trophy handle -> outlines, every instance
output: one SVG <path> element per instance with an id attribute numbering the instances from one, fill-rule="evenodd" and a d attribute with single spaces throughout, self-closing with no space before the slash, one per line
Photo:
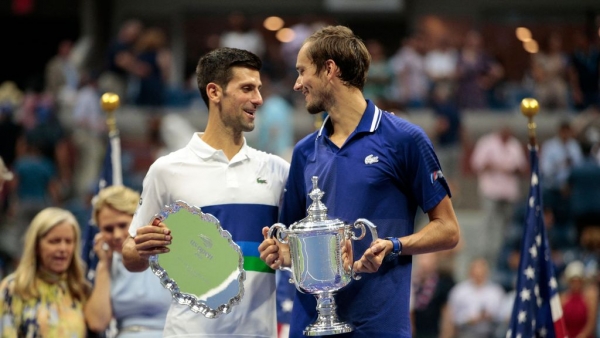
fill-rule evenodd
<path id="1" fill-rule="evenodd" d="M 366 233 L 365 226 L 366 225 L 371 233 L 372 241 L 374 241 L 379 238 L 377 231 L 377 227 L 373 223 L 366 219 L 360 218 L 355 221 L 354 226 L 356 229 L 361 228 L 361 234 L 357 237 L 352 231 L 352 240 L 360 240 L 364 237 Z M 352 272 L 352 278 L 355 280 L 360 280 L 362 277 L 353 271 Z"/>
<path id="2" fill-rule="evenodd" d="M 366 224 L 372 235 L 372 240 L 374 241 L 379 238 L 377 232 L 377 228 L 373 223 L 366 219 L 362 218 L 355 220 L 354 227 L 358 229 L 359 227 L 361 230 L 361 234 L 358 236 L 352 235 L 352 239 L 355 240 L 360 240 L 364 237 L 366 233 L 365 226 Z"/>
<path id="3" fill-rule="evenodd" d="M 279 242 L 283 244 L 288 244 L 287 235 L 287 229 L 285 225 L 281 223 L 276 223 L 269 228 L 267 235 L 268 238 L 274 238 Z"/>
<path id="4" fill-rule="evenodd" d="M 281 223 L 276 223 L 269 228 L 267 235 L 268 238 L 274 238 L 279 242 L 283 244 L 288 244 L 287 236 L 287 229 L 285 225 Z M 305 293 L 298 286 L 295 282 L 294 272 L 291 268 L 285 267 L 280 265 L 279 270 L 286 271 L 290 273 L 293 276 L 288 280 L 290 284 L 294 284 L 296 287 L 296 289 L 303 293 Z"/>

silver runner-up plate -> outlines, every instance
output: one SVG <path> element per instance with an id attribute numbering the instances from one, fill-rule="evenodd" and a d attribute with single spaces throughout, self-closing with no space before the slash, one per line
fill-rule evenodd
<path id="1" fill-rule="evenodd" d="M 155 216 L 171 230 L 172 240 L 168 253 L 151 256 L 149 260 L 150 266 L 154 274 L 160 279 L 160 283 L 171 292 L 173 298 L 180 304 L 187 305 L 193 311 L 201 314 L 208 318 L 216 318 L 231 311 L 232 307 L 240 302 L 244 293 L 243 283 L 247 277 L 243 268 L 244 260 L 240 247 L 233 241 L 229 232 L 221 227 L 219 220 L 212 215 L 202 212 L 200 208 L 192 206 L 183 201 L 178 201 L 167 206 Z"/>

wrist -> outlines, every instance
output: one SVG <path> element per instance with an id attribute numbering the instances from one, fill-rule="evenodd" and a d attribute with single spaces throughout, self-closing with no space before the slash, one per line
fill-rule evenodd
<path id="1" fill-rule="evenodd" d="M 392 248 L 390 252 L 386 255 L 386 258 L 394 259 L 398 257 L 402 252 L 402 244 L 398 237 L 386 237 L 385 240 L 389 241 L 391 244 Z"/>

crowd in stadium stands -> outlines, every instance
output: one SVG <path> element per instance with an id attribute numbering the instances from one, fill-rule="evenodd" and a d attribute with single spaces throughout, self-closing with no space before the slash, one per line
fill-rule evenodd
<path id="1" fill-rule="evenodd" d="M 461 159 L 469 142 L 474 147 L 467 169 L 477 175 L 482 213 L 479 239 L 473 243 L 463 241 L 454 251 L 416 257 L 413 278 L 412 320 L 415 337 L 504 337 L 511 312 L 525 218 L 526 196 L 521 184 L 528 181 L 529 170 L 525 140 L 516 139 L 507 125 L 501 125 L 475 140 L 469 140 L 464 121 L 465 114 L 482 112 L 488 114 L 514 109 L 523 97 L 536 97 L 543 110 L 562 115 L 555 136 L 540 143 L 540 167 L 545 206 L 544 217 L 552 250 L 552 260 L 559 278 L 568 329 L 571 337 L 593 337 L 600 334 L 597 322 L 600 246 L 600 46 L 597 32 L 589 34 L 582 30 L 570 37 L 552 31 L 543 41 L 538 52 L 532 54 L 521 82 L 507 81 L 503 64 L 488 52 L 487 46 L 495 41 L 484 40 L 478 31 L 470 30 L 459 43 L 445 36 L 432 41 L 420 32 L 406 36 L 397 51 L 391 51 L 375 38 L 364 39 L 372 59 L 364 94 L 382 108 L 406 116 L 425 110 L 432 112 L 434 125 L 428 130 L 451 188 L 460 197 Z M 167 34 L 159 28 L 146 26 L 139 20 L 126 21 L 109 45 L 102 68 L 85 69 L 73 41 L 62 41 L 57 47 L 56 56 L 48 60 L 43 85 L 19 89 L 10 80 L 0 84 L 0 157 L 3 161 L 0 196 L 0 277 L 5 277 L 17 267 L 23 248 L 23 237 L 34 216 L 47 207 L 56 206 L 72 211 L 81 227 L 89 225 L 92 196 L 95 190 L 106 147 L 107 128 L 100 104 L 101 93 L 108 91 L 119 93 L 124 105 L 134 106 L 147 113 L 146 138 L 139 148 L 125 148 L 122 156 L 124 184 L 138 191 L 147 167 L 134 165 L 133 153 L 143 151 L 149 162 L 164 152 L 170 140 L 163 137 L 160 124 L 177 123 L 162 112 L 173 107 L 199 110 L 204 113 L 193 74 L 188 74 L 184 85 L 171 83 L 172 57 Z M 234 12 L 230 18 L 230 28 L 212 42 L 216 46 L 238 47 L 253 51 L 263 58 L 264 114 L 257 117 L 257 147 L 289 159 L 289 152 L 295 141 L 293 117 L 297 104 L 292 88 L 297 72 L 288 55 L 296 55 L 299 43 L 280 44 L 266 43 L 260 32 L 247 25 L 242 14 Z M 461 254 L 470 263 L 468 276 L 461 276 L 455 272 L 456 259 Z M 320 25 L 316 23 L 296 25 L 299 39 Z M 573 48 L 563 47 L 567 38 Z"/>

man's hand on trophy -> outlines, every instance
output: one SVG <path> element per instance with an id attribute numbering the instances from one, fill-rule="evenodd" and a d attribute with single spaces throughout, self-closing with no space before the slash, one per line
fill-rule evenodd
<path id="1" fill-rule="evenodd" d="M 353 264 L 353 260 L 352 243 L 350 239 L 346 239 L 344 244 L 341 249 L 343 266 L 345 271 L 348 273 L 350 272 Z"/>
<path id="2" fill-rule="evenodd" d="M 170 229 L 166 227 L 166 225 L 155 218 L 152 223 L 139 228 L 134 239 L 136 245 L 135 247 L 140 257 L 148 259 L 152 255 L 169 252 L 169 250 L 166 246 L 171 244 L 172 238 Z"/>
<path id="3" fill-rule="evenodd" d="M 291 267 L 291 260 L 289 250 L 289 246 L 285 244 L 279 243 L 276 239 L 268 237 L 269 227 L 263 227 L 262 232 L 264 237 L 264 241 L 259 245 L 258 249 L 260 254 L 260 258 L 271 268 L 275 270 L 280 268 L 281 266 L 286 267 Z"/>
<path id="4" fill-rule="evenodd" d="M 365 252 L 362 257 L 358 261 L 354 262 L 354 272 L 357 273 L 365 272 L 368 273 L 373 273 L 377 271 L 381 265 L 385 256 L 393 249 L 389 245 L 390 241 L 381 239 L 376 239 L 371 245 Z"/>

